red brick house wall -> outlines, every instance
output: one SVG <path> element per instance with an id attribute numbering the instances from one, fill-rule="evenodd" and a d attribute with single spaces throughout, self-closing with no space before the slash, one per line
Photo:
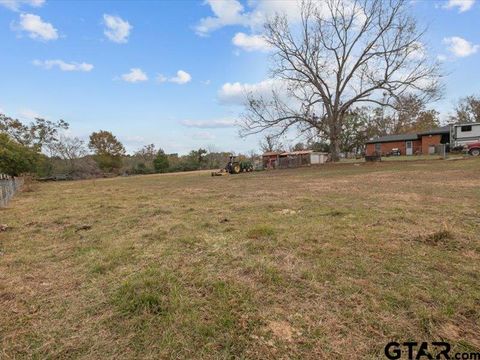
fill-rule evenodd
<path id="1" fill-rule="evenodd" d="M 371 143 L 367 143 L 369 144 L 366 144 L 365 155 L 368 156 L 372 156 L 374 153 L 375 149 L 375 145 Z"/>
<path id="2" fill-rule="evenodd" d="M 426 135 L 421 137 L 422 154 L 427 155 L 429 154 L 429 146 L 432 145 L 437 145 L 441 143 L 441 135 Z"/>
<path id="3" fill-rule="evenodd" d="M 391 152 L 393 148 L 398 148 L 402 155 L 406 155 L 406 141 L 397 141 L 395 142 L 387 142 L 381 143 L 381 155 L 385 155 Z M 422 140 L 412 140 L 413 150 L 413 154 L 418 154 L 422 152 Z M 369 156 L 374 155 L 375 151 L 375 144 L 369 143 L 366 147 L 366 155 Z M 428 152 L 428 146 L 427 148 L 427 154 Z"/>

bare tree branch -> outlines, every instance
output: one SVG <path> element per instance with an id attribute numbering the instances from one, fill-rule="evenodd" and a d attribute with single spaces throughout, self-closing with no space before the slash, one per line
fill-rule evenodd
<path id="1" fill-rule="evenodd" d="M 283 91 L 288 96 L 282 96 L 278 90 L 274 90 L 270 98 L 259 98 L 253 93 L 247 95 L 247 109 L 243 117 L 242 135 L 254 134 L 267 130 L 281 136 L 294 127 L 301 132 L 315 130 L 328 136 L 332 150 L 332 159 L 337 160 L 342 129 L 345 116 L 356 104 L 365 103 L 394 107 L 400 98 L 411 94 L 425 102 L 438 99 L 441 93 L 439 64 L 428 58 L 422 41 L 426 29 L 419 30 L 415 20 L 408 12 L 407 0 L 326 0 L 318 3 L 309 0 L 301 2 L 301 24 L 290 24 L 285 15 L 276 15 L 265 23 L 265 38 L 274 50 L 272 57 L 273 62 L 272 75 L 286 85 Z"/>

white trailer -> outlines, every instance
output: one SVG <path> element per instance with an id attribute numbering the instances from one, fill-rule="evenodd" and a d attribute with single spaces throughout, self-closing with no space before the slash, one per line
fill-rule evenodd
<path id="1" fill-rule="evenodd" d="M 467 123 L 463 124 L 456 124 L 451 126 L 450 140 L 451 146 L 456 147 L 462 146 L 469 143 L 480 141 L 480 123 Z"/>

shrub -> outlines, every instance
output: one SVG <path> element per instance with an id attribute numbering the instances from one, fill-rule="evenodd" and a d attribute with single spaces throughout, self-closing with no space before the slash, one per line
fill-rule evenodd
<path id="1" fill-rule="evenodd" d="M 18 176 L 23 173 L 32 172 L 34 171 L 39 157 L 37 153 L 31 149 L 16 142 L 6 134 L 0 132 L 0 173 L 2 173 L 13 176 Z"/>

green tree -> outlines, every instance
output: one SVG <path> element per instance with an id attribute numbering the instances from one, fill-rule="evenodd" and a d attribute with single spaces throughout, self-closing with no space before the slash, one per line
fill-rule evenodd
<path id="1" fill-rule="evenodd" d="M 155 158 L 153 161 L 155 171 L 159 173 L 163 173 L 167 171 L 170 165 L 169 166 L 169 161 L 168 157 L 162 149 L 159 149 Z"/>
<path id="2" fill-rule="evenodd" d="M 33 172 L 35 169 L 39 156 L 35 151 L 21 144 L 14 140 L 8 135 L 5 133 L 0 133 L 0 172 L 12 176 L 18 176 L 24 173 Z"/>
<path id="3" fill-rule="evenodd" d="M 295 144 L 292 149 L 294 151 L 301 151 L 306 149 L 305 144 L 301 143 L 303 142 L 299 142 Z"/>
<path id="4" fill-rule="evenodd" d="M 88 145 L 91 150 L 94 151 L 94 158 L 100 168 L 104 171 L 114 171 L 120 169 L 122 165 L 122 158 L 125 154 L 125 149 L 123 145 L 111 132 L 101 130 L 98 132 L 93 132 L 90 136 L 90 140 Z"/>
<path id="5" fill-rule="evenodd" d="M 393 117 L 396 119 L 393 133 L 397 133 L 398 134 L 425 131 L 439 126 L 438 113 L 434 110 L 427 110 L 425 102 L 416 95 L 408 94 L 398 98 L 396 105 L 397 110 Z"/>
<path id="6" fill-rule="evenodd" d="M 27 147 L 32 148 L 39 152 L 41 151 L 43 147 L 48 147 L 57 142 L 60 129 L 61 130 L 65 130 L 69 128 L 69 124 L 63 120 L 55 122 L 39 118 L 35 118 L 35 121 L 27 125 L 16 119 L 0 114 L 0 132 L 7 134 L 18 143 Z"/>
<path id="7" fill-rule="evenodd" d="M 329 143 L 323 140 L 319 140 L 321 141 L 313 141 L 309 142 L 309 145 L 308 145 L 310 149 L 316 152 L 324 152 L 328 153 L 330 151 L 330 147 Z"/>
<path id="8" fill-rule="evenodd" d="M 203 168 L 204 165 L 206 165 L 206 157 L 207 151 L 201 148 L 197 150 L 192 150 L 185 158 L 183 164 L 183 169 L 184 171 L 188 171 L 197 170 Z"/>
<path id="9" fill-rule="evenodd" d="M 436 128 L 440 126 L 440 122 L 438 117 L 439 113 L 435 110 L 426 110 L 419 113 L 416 118 L 410 130 L 412 132 L 418 132 L 427 131 Z"/>
<path id="10" fill-rule="evenodd" d="M 480 122 L 480 97 L 472 95 L 464 98 L 460 99 L 455 109 L 455 114 L 452 116 L 450 118 L 451 123 L 456 123 L 458 124 L 463 123 L 467 123 Z"/>
<path id="11" fill-rule="evenodd" d="M 369 120 L 368 109 L 364 108 L 357 108 L 348 112 L 345 116 L 341 137 L 340 146 L 341 151 L 347 153 L 353 153 L 358 154 L 362 152 L 365 145 L 365 141 L 368 140 L 367 133 L 367 128 Z"/>
<path id="12" fill-rule="evenodd" d="M 424 101 L 416 95 L 408 94 L 400 97 L 396 100 L 393 111 L 384 106 L 371 109 L 369 116 L 368 114 L 367 138 L 396 134 L 412 133 L 426 131 L 440 126 L 437 110 L 427 109 Z"/>
<path id="13" fill-rule="evenodd" d="M 200 168 L 205 162 L 206 154 L 207 154 L 207 150 L 201 148 L 197 150 L 192 150 L 189 155 L 192 159 L 198 163 Z"/>

